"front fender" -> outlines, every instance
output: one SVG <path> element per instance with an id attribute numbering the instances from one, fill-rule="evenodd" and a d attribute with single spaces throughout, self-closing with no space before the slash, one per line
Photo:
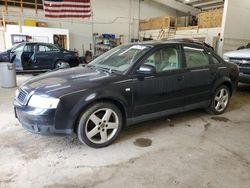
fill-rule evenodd
<path id="1" fill-rule="evenodd" d="M 58 109 L 56 113 L 56 119 L 60 120 L 55 122 L 55 126 L 57 129 L 61 129 L 63 123 L 63 129 L 73 129 L 76 122 L 79 116 L 87 107 L 95 102 L 103 100 L 107 100 L 114 101 L 122 105 L 123 108 L 126 116 L 129 116 L 129 106 L 131 106 L 132 100 L 132 94 L 130 93 L 126 93 L 114 92 L 114 90 L 111 91 L 110 89 L 104 89 L 106 90 L 101 90 L 89 91 L 85 90 L 78 92 L 74 93 L 61 97 L 61 101 L 58 107 Z"/>

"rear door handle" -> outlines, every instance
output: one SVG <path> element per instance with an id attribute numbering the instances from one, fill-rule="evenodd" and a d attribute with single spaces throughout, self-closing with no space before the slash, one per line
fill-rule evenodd
<path id="1" fill-rule="evenodd" d="M 182 81 L 184 78 L 184 76 L 178 76 L 177 79 L 178 81 Z"/>

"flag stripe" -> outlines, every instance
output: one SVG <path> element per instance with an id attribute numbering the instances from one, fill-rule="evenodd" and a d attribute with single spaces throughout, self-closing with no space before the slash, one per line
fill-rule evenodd
<path id="1" fill-rule="evenodd" d="M 50 5 L 48 6 L 55 5 L 85 5 L 86 7 L 86 5 L 90 6 L 90 3 L 75 2 L 63 2 L 65 1 L 61 2 L 53 2 L 47 1 L 45 0 L 44 3 L 46 5 Z"/>
<path id="2" fill-rule="evenodd" d="M 73 9 L 73 10 L 68 9 L 56 10 L 52 9 L 54 10 L 45 9 L 46 12 L 55 12 L 59 13 L 64 12 L 70 12 L 75 13 L 73 12 L 78 13 L 88 13 L 91 11 L 89 10 L 77 10 Z"/>
<path id="3" fill-rule="evenodd" d="M 45 17 L 56 18 L 70 18 L 74 17 L 75 18 L 81 18 L 90 17 L 91 15 L 91 9 L 90 0 L 45 0 L 44 3 L 44 5 Z"/>
<path id="4" fill-rule="evenodd" d="M 52 5 L 45 3 L 44 2 L 44 6 L 47 7 L 77 7 L 86 8 L 90 8 L 90 5 L 85 5 L 77 4 L 79 5 L 69 4 L 50 4 Z"/>
<path id="5" fill-rule="evenodd" d="M 91 16 L 87 15 L 55 15 L 45 14 L 46 17 L 53 18 L 87 18 Z"/>
<path id="6" fill-rule="evenodd" d="M 58 2 L 58 3 L 67 2 L 72 2 L 85 3 L 90 3 L 90 0 L 43 0 L 45 1 L 53 3 Z"/>

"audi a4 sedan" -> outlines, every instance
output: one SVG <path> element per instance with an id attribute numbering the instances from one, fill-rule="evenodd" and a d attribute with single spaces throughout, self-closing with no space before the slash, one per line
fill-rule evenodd
<path id="1" fill-rule="evenodd" d="M 36 133 L 46 134 L 51 133 L 77 134 L 80 142 L 96 148 L 107 146 L 115 140 L 124 126 L 156 118 L 199 108 L 203 108 L 212 113 L 217 114 L 223 113 L 226 109 L 229 103 L 230 97 L 237 87 L 238 75 L 238 68 L 235 64 L 227 63 L 222 59 L 210 48 L 196 42 L 174 41 L 160 41 L 156 42 L 152 42 L 123 45 L 117 47 L 100 56 L 84 67 L 71 68 L 43 74 L 32 79 L 21 85 L 16 92 L 16 96 L 14 100 L 14 108 L 16 117 L 22 126 L 29 131 Z"/>
<path id="2" fill-rule="evenodd" d="M 0 53 L 0 62 L 11 62 L 15 63 L 17 72 L 38 71 L 44 71 L 61 68 L 62 66 L 66 68 L 66 64 L 71 67 L 78 66 L 79 64 L 78 54 L 73 51 L 69 51 L 59 47 L 53 44 L 41 43 L 29 42 L 25 42 L 16 45 L 4 52 Z"/>

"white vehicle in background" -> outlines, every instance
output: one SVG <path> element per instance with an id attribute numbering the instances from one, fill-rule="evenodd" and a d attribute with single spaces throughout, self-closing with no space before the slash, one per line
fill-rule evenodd
<path id="1" fill-rule="evenodd" d="M 246 83 L 250 84 L 250 48 L 245 48 L 247 49 L 243 49 L 229 52 L 225 53 L 224 52 L 223 58 L 225 61 L 234 63 L 238 65 L 239 67 L 239 82 Z"/>

